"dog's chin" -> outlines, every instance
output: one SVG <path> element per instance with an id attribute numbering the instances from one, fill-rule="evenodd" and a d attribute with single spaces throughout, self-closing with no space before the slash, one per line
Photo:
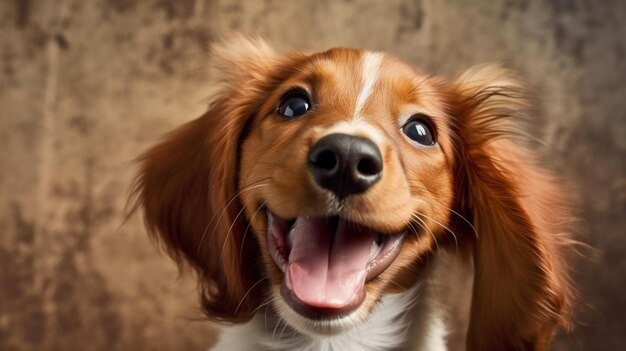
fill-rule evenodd
<path id="1" fill-rule="evenodd" d="M 391 234 L 379 232 L 373 229 L 345 219 L 340 216 L 316 217 L 302 216 L 290 219 L 280 218 L 268 209 L 267 214 L 267 244 L 271 256 L 283 275 L 282 283 L 274 285 L 272 290 L 274 305 L 281 317 L 296 330 L 309 335 L 331 335 L 343 332 L 363 322 L 369 314 L 377 297 L 368 296 L 366 285 L 383 272 L 392 264 L 398 255 L 405 236 L 404 232 Z"/>
<path id="2" fill-rule="evenodd" d="M 301 333 L 307 335 L 315 337 L 332 336 L 348 331 L 364 322 L 369 315 L 375 302 L 368 303 L 368 299 L 359 305 L 357 309 L 349 313 L 339 316 L 329 316 L 325 318 L 313 319 L 306 317 L 295 310 L 291 306 L 284 298 L 281 292 L 281 285 L 275 285 L 272 290 L 272 303 L 280 317 L 286 324 Z"/>

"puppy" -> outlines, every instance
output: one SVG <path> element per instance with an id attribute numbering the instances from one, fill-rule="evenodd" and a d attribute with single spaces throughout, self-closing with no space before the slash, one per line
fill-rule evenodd
<path id="1" fill-rule="evenodd" d="M 219 350 L 449 350 L 457 340 L 467 350 L 546 350 L 557 326 L 568 326 L 571 296 L 564 258 L 570 244 L 567 190 L 539 165 L 534 154 L 516 141 L 525 136 L 517 124 L 528 108 L 524 90 L 511 72 L 495 65 L 472 68 L 451 81 L 421 73 L 391 55 L 357 49 L 338 48 L 319 53 L 277 53 L 261 40 L 238 37 L 216 47 L 217 91 L 206 114 L 176 130 L 140 158 L 141 167 L 135 186 L 136 204 L 143 209 L 148 230 L 179 264 L 189 264 L 197 272 L 203 309 L 211 319 L 228 324 L 217 345 Z"/>

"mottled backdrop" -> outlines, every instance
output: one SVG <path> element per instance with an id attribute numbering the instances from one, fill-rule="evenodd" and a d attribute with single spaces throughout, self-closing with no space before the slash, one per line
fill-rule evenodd
<path id="1" fill-rule="evenodd" d="M 0 350 L 202 350 L 217 337 L 213 327 L 200 319 L 193 280 L 187 276 L 178 277 L 175 266 L 148 241 L 138 215 L 123 224 L 125 199 L 133 171 L 132 159 L 162 133 L 199 115 L 204 110 L 209 74 L 205 66 L 212 56 L 208 43 L 234 30 L 260 33 L 280 48 L 324 49 L 334 46 L 356 46 L 391 52 L 425 70 L 449 76 L 471 64 L 504 60 L 515 64 L 535 87 L 539 101 L 532 132 L 545 137 L 545 153 L 555 170 L 570 179 L 580 190 L 583 238 L 598 250 L 576 268 L 581 293 L 578 325 L 572 335 L 559 338 L 555 350 L 626 350 L 626 238 L 626 38 L 626 1 L 488 1 L 397 1 L 304 1 L 170 0 L 51 1 L 5 0 L 0 3 Z"/>

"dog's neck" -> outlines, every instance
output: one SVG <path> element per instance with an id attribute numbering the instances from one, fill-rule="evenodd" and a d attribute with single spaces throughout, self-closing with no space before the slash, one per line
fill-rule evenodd
<path id="1" fill-rule="evenodd" d="M 422 286 L 418 283 L 410 289 L 404 292 L 384 296 L 366 321 L 362 324 L 348 331 L 334 336 L 320 337 L 314 337 L 300 333 L 280 319 L 269 304 L 259 310 L 253 320 L 244 325 L 225 329 L 215 350 L 249 350 L 296 350 L 300 351 L 317 350 L 327 351 L 336 350 L 397 350 L 406 344 L 416 302 Z"/>
<path id="2" fill-rule="evenodd" d="M 439 252 L 428 260 L 428 264 L 419 274 L 419 279 L 405 292 L 385 295 L 376 306 L 367 320 L 349 331 L 334 336 L 324 337 L 312 337 L 298 332 L 278 317 L 269 303 L 261 308 L 249 323 L 224 329 L 215 350 L 294 350 L 299 351 L 330 350 L 424 350 L 439 351 L 448 350 L 447 338 L 464 339 L 467 321 L 462 316 L 468 315 L 469 299 L 471 295 L 471 263 L 464 260 L 455 254 Z"/>

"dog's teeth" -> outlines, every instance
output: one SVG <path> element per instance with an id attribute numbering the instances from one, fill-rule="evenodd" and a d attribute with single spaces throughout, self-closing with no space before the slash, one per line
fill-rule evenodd
<path id="1" fill-rule="evenodd" d="M 377 257 L 380 253 L 383 247 L 386 238 L 381 234 L 379 234 L 373 241 L 371 247 L 369 259 L 371 260 Z"/>
<path id="2" fill-rule="evenodd" d="M 384 238 L 382 234 L 379 234 L 376 239 L 376 243 L 380 246 L 382 246 L 382 244 L 384 240 Z"/>
<path id="3" fill-rule="evenodd" d="M 371 260 L 377 257 L 380 252 L 381 248 L 381 246 L 378 241 L 378 238 L 372 242 L 369 258 Z"/>
<path id="4" fill-rule="evenodd" d="M 295 222 L 294 224 L 291 228 L 287 236 L 287 242 L 290 249 L 293 247 L 293 242 L 295 238 Z"/>
<path id="5" fill-rule="evenodd" d="M 373 240 L 370 252 L 369 257 L 370 260 L 376 257 L 376 255 L 378 250 L 378 246 L 375 240 L 374 242 Z"/>

